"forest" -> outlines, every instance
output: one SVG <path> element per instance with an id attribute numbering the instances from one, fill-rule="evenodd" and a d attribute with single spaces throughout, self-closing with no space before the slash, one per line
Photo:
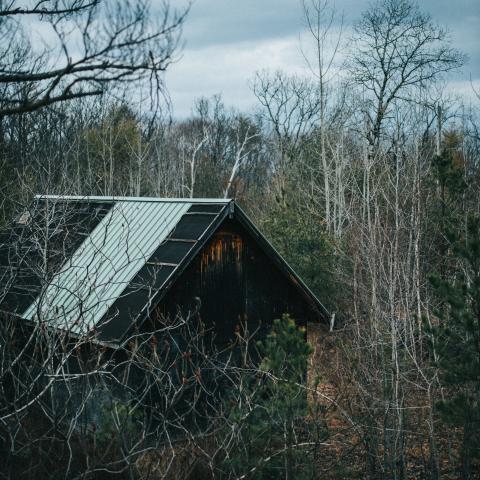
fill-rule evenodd
<path id="1" fill-rule="evenodd" d="M 125 351 L 121 371 L 140 369 L 145 375 L 142 399 L 115 401 L 98 427 L 79 428 L 82 409 L 100 395 L 96 386 L 119 384 L 121 375 L 104 374 L 109 357 L 78 339 L 73 342 L 36 326 L 33 333 L 18 332 L 19 325 L 5 316 L 0 325 L 0 479 L 32 478 L 219 479 L 475 479 L 480 475 L 480 89 L 472 81 L 467 98 L 447 88 L 448 77 L 470 61 L 466 55 L 452 46 L 448 30 L 414 0 L 375 0 L 352 25 L 343 25 L 341 12 L 331 0 L 304 0 L 297 3 L 308 32 L 308 46 L 298 51 L 307 61 L 309 76 L 263 69 L 247 80 L 257 102 L 254 109 L 245 112 L 225 103 L 220 94 L 205 98 L 200 90 L 187 118 L 172 117 L 165 75 L 182 49 L 182 27 L 189 22 L 189 8 L 162 1 L 160 13 L 147 0 L 0 0 L 0 224 L 4 230 L 30 205 L 35 194 L 207 198 L 234 198 L 327 308 L 331 322 L 319 341 L 305 343 L 304 334 L 287 315 L 276 321 L 270 335 L 256 346 L 263 359 L 259 367 L 248 356 L 250 338 L 243 337 L 244 367 L 220 364 L 224 356 L 205 354 L 201 336 L 183 321 L 164 331 L 170 342 L 180 334 L 197 354 L 180 354 L 175 362 L 186 366 L 183 383 L 175 384 L 168 359 L 151 353 L 154 336 Z M 55 378 L 65 375 L 66 360 L 84 348 L 89 358 L 66 376 L 84 387 L 64 393 L 59 404 Z M 176 415 L 138 413 L 154 388 L 163 407 Z M 183 395 L 193 405 L 203 390 L 209 407 L 180 411 L 179 398 Z M 220 382 L 228 384 L 229 398 L 212 400 Z M 215 386 L 201 380 L 199 371 L 215 370 Z M 34 41 L 32 27 L 48 33 L 45 43 Z M 25 334 L 31 350 L 14 340 Z M 182 442 L 171 431 L 185 432 Z"/>

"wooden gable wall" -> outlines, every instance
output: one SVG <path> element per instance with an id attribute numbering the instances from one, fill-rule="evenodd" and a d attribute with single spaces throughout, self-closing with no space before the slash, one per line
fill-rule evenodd
<path id="1" fill-rule="evenodd" d="M 226 219 L 200 252 L 172 286 L 157 309 L 156 314 L 164 317 L 173 316 L 180 310 L 185 319 L 191 312 L 197 312 L 204 323 L 215 331 L 217 341 L 222 345 L 226 345 L 235 338 L 235 332 L 241 324 L 246 324 L 251 333 L 259 327 L 258 336 L 262 337 L 268 332 L 273 320 L 287 312 L 300 325 L 319 321 L 319 314 L 310 306 L 309 302 L 296 286 L 295 279 L 278 267 L 261 249 L 256 242 L 238 221 Z"/>

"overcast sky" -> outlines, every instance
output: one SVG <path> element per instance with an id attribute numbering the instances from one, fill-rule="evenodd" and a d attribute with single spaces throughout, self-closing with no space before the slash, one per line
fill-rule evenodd
<path id="1" fill-rule="evenodd" d="M 185 44 L 181 57 L 177 63 L 171 66 L 167 74 L 167 83 L 176 117 L 189 116 L 195 98 L 220 93 L 226 104 L 242 110 L 251 110 L 255 102 L 248 84 L 255 72 L 264 69 L 274 70 L 281 69 L 289 73 L 309 74 L 299 45 L 307 45 L 308 36 L 306 35 L 300 0 L 195 0 L 185 24 L 183 37 Z M 420 0 L 421 9 L 430 13 L 435 21 L 448 27 L 451 33 L 453 45 L 469 55 L 469 63 L 460 72 L 450 79 L 450 88 L 469 96 L 471 76 L 476 85 L 480 85 L 480 0 Z M 345 33 L 344 37 L 348 37 L 350 27 L 370 4 L 369 0 L 336 0 L 336 9 L 344 14 Z M 171 5 L 177 5 L 183 0 L 174 0 Z"/>

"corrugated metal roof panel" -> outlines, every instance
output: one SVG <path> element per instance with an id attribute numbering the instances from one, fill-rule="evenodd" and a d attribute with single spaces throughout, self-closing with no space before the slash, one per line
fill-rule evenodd
<path id="1" fill-rule="evenodd" d="M 54 277 L 44 292 L 25 312 L 21 317 L 33 319 L 38 312 L 54 326 L 78 333 L 84 333 L 96 325 L 150 257 L 174 228 L 193 203 L 186 201 L 142 201 L 138 199 L 130 200 L 115 201 L 114 206 L 86 239 L 71 258 Z M 72 197 L 59 197 L 70 201 Z M 106 197 L 98 197 L 104 201 Z"/>

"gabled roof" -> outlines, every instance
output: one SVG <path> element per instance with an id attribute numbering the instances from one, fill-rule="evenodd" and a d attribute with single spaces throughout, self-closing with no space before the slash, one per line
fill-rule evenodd
<path id="1" fill-rule="evenodd" d="M 24 274 L 30 267 L 21 252 L 11 255 L 12 245 L 0 240 L 0 264 L 9 270 L 9 275 L 0 276 L 0 285 L 7 294 L 5 298 L 16 298 L 16 314 L 28 320 L 47 319 L 50 325 L 81 335 L 95 328 L 103 342 L 118 337 L 130 328 L 134 319 L 148 314 L 203 246 L 225 218 L 235 216 L 250 233 L 269 256 L 302 292 L 311 305 L 324 317 L 328 315 L 322 304 L 253 225 L 237 205 L 231 199 L 179 199 L 135 197 L 35 196 L 36 211 L 44 212 L 38 217 L 27 212 L 18 219 L 16 228 L 21 230 L 36 223 L 47 226 L 45 235 L 29 232 L 24 236 L 37 238 L 32 249 L 39 258 L 38 246 L 48 238 L 57 236 L 56 243 L 63 246 L 64 262 L 44 274 L 43 282 L 46 288 L 37 288 L 42 281 L 36 280 L 37 289 L 24 286 L 23 278 L 36 277 L 32 273 Z M 78 224 L 81 220 L 77 212 L 83 212 L 84 217 L 95 216 L 97 220 L 82 231 Z M 23 287 L 30 301 L 17 301 Z M 9 304 L 0 297 L 0 308 L 8 309 Z M 66 220 L 73 213 L 74 222 Z M 39 272 L 38 262 L 32 262 Z M 50 226 L 50 218 L 57 219 Z M 48 213 L 53 208 L 57 215 Z"/>

